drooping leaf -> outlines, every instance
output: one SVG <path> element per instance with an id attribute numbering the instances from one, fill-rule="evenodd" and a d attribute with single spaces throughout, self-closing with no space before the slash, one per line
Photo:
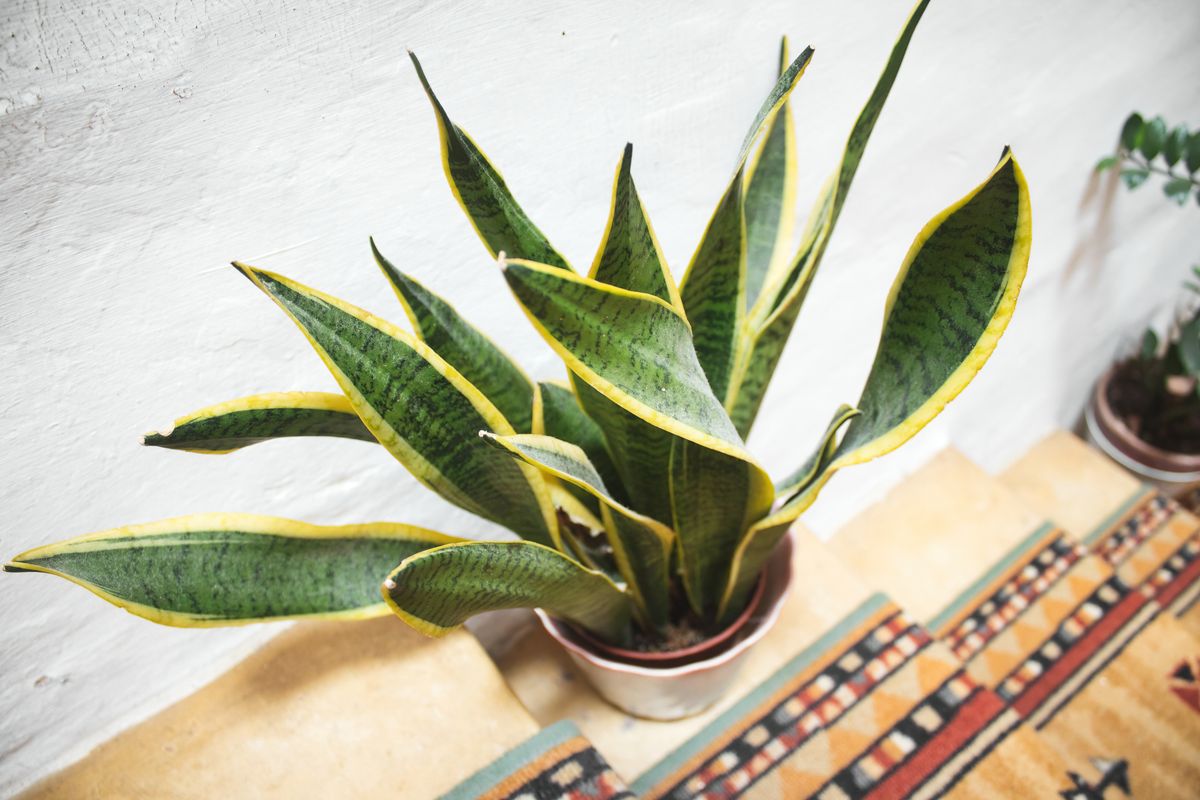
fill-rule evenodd
<path id="1" fill-rule="evenodd" d="M 679 558 L 684 587 L 693 610 L 704 619 L 711 620 L 715 618 L 727 582 L 731 563 L 742 535 L 750 525 L 769 511 L 773 498 L 772 488 L 766 474 L 750 463 L 677 437 L 671 452 L 671 487 L 672 521 L 679 545 Z"/>
<path id="2" fill-rule="evenodd" d="M 242 264 L 234 264 L 296 322 L 333 375 L 368 429 L 417 479 L 449 501 L 534 541 L 557 544 L 557 520 L 541 476 L 494 451 L 477 437 L 481 429 L 509 435 L 514 430 L 494 405 L 424 342 L 361 309 L 283 277 Z"/>
<path id="3" fill-rule="evenodd" d="M 1170 131 L 1165 141 L 1163 149 L 1163 158 L 1169 166 L 1174 166 L 1183 157 L 1186 152 L 1189 135 L 1186 126 L 1180 125 Z"/>
<path id="4" fill-rule="evenodd" d="M 592 418 L 585 413 L 576 396 L 569 386 L 551 382 L 539 382 L 539 387 L 542 400 L 542 422 L 540 430 L 534 431 L 574 444 L 582 449 L 596 469 L 611 493 L 624 504 L 628 500 L 621 481 L 609 456 L 602 430 Z"/>
<path id="5" fill-rule="evenodd" d="M 463 540 L 412 526 L 389 523 L 378 523 L 325 527 L 285 519 L 243 514 L 202 514 L 107 530 L 40 547 L 15 556 L 3 569 L 10 572 L 42 572 L 63 577 L 137 616 L 162 624 L 185 627 L 203 627 L 306 617 L 357 619 L 385 615 L 387 610 L 379 595 L 380 584 L 397 563 L 421 550 Z"/>
<path id="6" fill-rule="evenodd" d="M 1184 205 L 1189 198 L 1193 185 L 1190 179 L 1185 177 L 1176 177 L 1168 180 L 1164 183 L 1163 188 L 1164 194 L 1179 205 Z"/>
<path id="7" fill-rule="evenodd" d="M 756 156 L 748 166 L 744 194 L 744 210 L 747 243 L 745 302 L 748 310 L 756 301 L 772 262 L 785 256 L 785 250 L 791 239 L 795 206 L 796 176 L 796 152 L 794 128 L 789 107 L 786 101 L 778 108 L 769 124 L 768 132 Z M 788 64 L 788 44 L 785 36 L 781 43 L 779 69 L 782 74 Z"/>
<path id="8" fill-rule="evenodd" d="M 609 216 L 604 235 L 589 273 L 589 278 L 621 288 L 654 295 L 682 310 L 681 300 L 648 216 L 637 192 L 631 173 L 632 145 L 627 144 L 616 170 Z"/>
<path id="9" fill-rule="evenodd" d="M 376 442 L 375 438 L 363 424 L 345 395 L 320 392 L 276 392 L 243 397 L 203 408 L 178 419 L 167 430 L 145 434 L 142 441 L 145 445 L 210 454 L 224 454 L 258 443 L 280 438 L 311 436 L 328 436 Z"/>
<path id="10" fill-rule="evenodd" d="M 494 256 L 503 251 L 514 257 L 527 258 L 569 269 L 568 263 L 518 205 L 504 179 L 464 130 L 453 122 L 434 93 L 415 54 L 410 51 L 410 56 L 420 81 L 434 109 L 439 130 L 444 170 L 451 189 L 488 251 Z"/>
<path id="11" fill-rule="evenodd" d="M 1149 176 L 1149 170 L 1141 167 L 1129 167 L 1121 170 L 1120 176 L 1128 189 L 1133 190 L 1145 183 Z"/>
<path id="12" fill-rule="evenodd" d="M 505 436 L 486 435 L 485 439 L 507 453 L 563 481 L 568 482 L 590 493 L 602 504 L 602 518 L 605 523 L 617 568 L 629 587 L 629 592 L 651 625 L 661 628 L 667 624 L 669 613 L 669 584 L 668 567 L 674 536 L 670 529 L 653 519 L 621 504 L 610 494 L 599 475 L 582 450 L 574 445 L 547 436 L 527 435 Z"/>
<path id="13" fill-rule="evenodd" d="M 517 431 L 530 432 L 533 401 L 533 385 L 522 369 L 484 334 L 464 320 L 449 303 L 394 267 L 377 249 L 372 238 L 370 244 L 376 261 L 391 283 L 417 335 L 494 404 Z"/>
<path id="14" fill-rule="evenodd" d="M 749 315 L 750 334 L 744 341 L 730 389 L 728 408 L 740 434 L 746 437 L 751 429 L 766 390 L 820 264 L 868 142 L 896 78 L 909 45 L 930 0 L 919 0 L 911 12 L 891 52 L 881 75 L 849 134 L 840 163 L 819 196 L 809 217 L 796 256 L 781 269 L 768 274 L 763 290 Z"/>
<path id="15" fill-rule="evenodd" d="M 1167 127 L 1164 119 L 1159 115 L 1145 124 L 1138 149 L 1148 161 L 1153 160 L 1162 150 L 1165 144 L 1167 135 Z"/>
<path id="16" fill-rule="evenodd" d="M 747 234 L 743 200 L 745 163 L 751 148 L 769 122 L 777 116 L 812 58 L 812 48 L 806 48 L 782 73 L 775 86 L 762 105 L 744 141 L 733 175 L 707 225 L 682 281 L 681 293 L 686 316 L 692 327 L 695 350 L 714 394 L 726 404 L 743 332 L 743 320 L 746 312 Z"/>
<path id="17" fill-rule="evenodd" d="M 406 559 L 388 578 L 384 585 L 384 597 L 392 611 L 417 630 L 430 636 L 441 636 L 480 612 L 510 608 L 541 608 L 553 615 L 579 625 L 610 642 L 624 645 L 630 636 L 631 604 L 627 595 L 600 572 L 589 569 L 553 549 L 532 542 L 469 542 L 430 549 Z"/>
<path id="18" fill-rule="evenodd" d="M 1121 145 L 1127 150 L 1132 151 L 1136 150 L 1140 144 L 1145 126 L 1145 121 L 1139 113 L 1135 112 L 1130 114 L 1124 123 L 1121 131 L 1120 138 Z"/>
<path id="19" fill-rule="evenodd" d="M 991 354 L 1011 318 L 1028 263 L 1030 243 L 1030 211 L 1028 190 L 1022 172 L 1008 149 L 995 169 L 982 184 L 930 221 L 915 238 L 890 293 L 885 310 L 883 331 L 873 364 L 857 406 L 861 414 L 854 417 L 834 453 L 819 459 L 813 477 L 780 509 L 754 525 L 746 535 L 734 563 L 731 583 L 722 607 L 723 616 L 733 612 L 753 583 L 767 558 L 792 522 L 813 502 L 822 487 L 838 469 L 870 460 L 899 447 L 928 423 L 967 385 Z"/>

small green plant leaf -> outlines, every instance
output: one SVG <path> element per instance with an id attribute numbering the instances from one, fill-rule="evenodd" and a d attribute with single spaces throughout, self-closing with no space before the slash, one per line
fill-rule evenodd
<path id="1" fill-rule="evenodd" d="M 356 619 L 385 615 L 387 610 L 378 593 L 381 582 L 397 563 L 421 550 L 463 540 L 412 526 L 384 523 L 323 527 L 285 519 L 242 514 L 200 514 L 103 531 L 36 548 L 18 555 L 3 567 L 8 572 L 42 572 L 65 578 L 133 614 L 161 624 L 184 627 L 205 627 L 305 617 Z"/>
<path id="2" fill-rule="evenodd" d="M 1159 338 L 1156 332 L 1151 328 L 1146 328 L 1143 333 L 1139 350 L 1139 359 L 1146 361 L 1153 360 L 1157 355 L 1159 347 Z"/>
<path id="3" fill-rule="evenodd" d="M 680 569 L 690 605 L 701 618 L 714 621 L 728 579 L 730 566 L 742 535 L 749 526 L 767 513 L 773 501 L 772 487 L 766 475 L 750 463 L 676 437 L 671 453 L 670 492 L 673 525 L 679 544 Z"/>
<path id="4" fill-rule="evenodd" d="M 324 436 L 354 439 L 375 443 L 376 439 L 361 421 L 345 395 L 317 392 L 276 392 L 243 397 L 200 409 L 176 420 L 166 431 L 145 433 L 142 443 L 146 445 L 209 454 L 225 454 L 255 444 L 275 439 L 291 437 Z"/>
<path id="5" fill-rule="evenodd" d="M 1163 188 L 1164 194 L 1169 198 L 1181 206 L 1185 204 L 1188 200 L 1194 185 L 1190 179 L 1185 177 L 1176 177 L 1168 180 L 1164 183 Z"/>
<path id="6" fill-rule="evenodd" d="M 446 301 L 395 267 L 380 253 L 372 239 L 370 243 L 375 260 L 391 284 L 417 335 L 494 404 L 517 432 L 530 432 L 533 402 L 533 384 L 520 367 L 484 334 L 470 324 Z"/>
<path id="7" fill-rule="evenodd" d="M 1157 116 L 1145 125 L 1138 149 L 1149 162 L 1161 153 L 1166 142 L 1167 134 L 1167 128 L 1164 118 Z"/>
<path id="8" fill-rule="evenodd" d="M 1185 162 L 1189 173 L 1194 173 L 1200 170 L 1200 128 L 1190 134 L 1188 140 L 1185 157 Z"/>
<path id="9" fill-rule="evenodd" d="M 630 593 L 649 623 L 657 629 L 667 625 L 669 614 L 669 584 L 668 569 L 674 536 L 670 528 L 655 520 L 623 505 L 612 496 L 584 452 L 574 445 L 547 436 L 525 435 L 499 437 L 485 433 L 485 439 L 501 450 L 554 477 L 588 492 L 602 503 L 602 515 L 617 568 L 629 587 Z"/>
<path id="10" fill-rule="evenodd" d="M 569 269 L 567 261 L 553 246 L 517 203 L 504 179 L 466 132 L 452 121 L 433 91 L 415 54 L 410 51 L 409 55 L 422 85 L 433 107 L 438 124 L 444 170 L 453 193 L 485 246 L 493 257 L 503 252 L 515 257 L 527 258 Z"/>
<path id="11" fill-rule="evenodd" d="M 621 288 L 654 295 L 682 310 L 682 303 L 646 211 L 637 192 L 631 172 L 632 144 L 627 144 L 616 170 L 609 216 L 604 236 L 589 272 L 589 278 Z"/>
<path id="12" fill-rule="evenodd" d="M 1123 125 L 1120 137 L 1121 146 L 1126 150 L 1131 151 L 1137 150 L 1141 143 L 1145 126 L 1145 121 L 1139 113 L 1135 112 L 1130 114 Z"/>
<path id="13" fill-rule="evenodd" d="M 749 334 L 742 339 L 730 384 L 727 407 L 739 433 L 744 437 L 749 434 L 768 386 L 821 261 L 870 138 L 901 67 L 904 57 L 930 0 L 919 0 L 912 9 L 877 82 L 848 136 L 841 161 L 821 191 L 806 224 L 797 253 L 791 260 L 778 262 L 783 267 L 767 274 L 762 291 L 748 316 Z"/>
<path id="14" fill-rule="evenodd" d="M 238 269 L 269 296 L 299 327 L 333 375 L 368 429 L 416 478 L 449 501 L 532 540 L 558 545 L 558 520 L 541 475 L 502 456 L 477 438 L 481 429 L 509 435 L 515 431 L 495 406 L 437 353 L 415 337 L 354 306 L 276 274 L 235 263 Z"/>
<path id="15" fill-rule="evenodd" d="M 1178 344 L 1179 357 L 1186 374 L 1193 378 L 1200 379 L 1200 313 L 1198 313 L 1181 326 Z M 1196 388 L 1200 391 L 1200 387 Z"/>
<path id="16" fill-rule="evenodd" d="M 1166 138 L 1163 148 L 1163 160 L 1170 166 L 1174 166 L 1185 155 L 1189 136 L 1187 127 L 1180 125 L 1170 131 Z"/>
<path id="17" fill-rule="evenodd" d="M 1114 166 L 1119 163 L 1120 159 L 1115 156 L 1106 156 L 1098 161 L 1093 170 L 1098 173 L 1102 173 L 1110 169 Z"/>
<path id="18" fill-rule="evenodd" d="M 431 549 L 403 561 L 384 583 L 384 597 L 389 607 L 414 629 L 431 636 L 442 636 L 480 612 L 511 608 L 540 608 L 559 618 L 575 623 L 605 640 L 618 645 L 627 643 L 630 636 L 631 605 L 628 596 L 601 572 L 587 568 L 572 559 L 548 547 L 528 542 L 466 542 Z"/>
<path id="19" fill-rule="evenodd" d="M 1147 169 L 1140 167 L 1129 167 L 1121 170 L 1121 179 L 1129 190 L 1138 189 L 1148 178 L 1150 173 Z"/>
<path id="20" fill-rule="evenodd" d="M 786 249 L 791 239 L 795 206 L 797 161 L 794 128 L 788 102 L 783 102 L 769 123 L 767 134 L 746 172 L 744 195 L 744 212 L 746 227 L 746 272 L 745 303 L 748 311 L 758 297 L 769 269 L 775 260 L 786 257 Z M 783 73 L 788 65 L 788 43 L 785 36 L 780 45 L 779 72 Z"/>

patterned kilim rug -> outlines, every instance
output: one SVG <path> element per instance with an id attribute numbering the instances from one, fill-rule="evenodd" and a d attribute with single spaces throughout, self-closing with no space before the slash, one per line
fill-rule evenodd
<path id="1" fill-rule="evenodd" d="M 635 797 L 602 757 L 580 733 L 573 723 L 563 721 L 548 727 L 519 745 L 442 796 L 440 800 L 621 800 Z"/>

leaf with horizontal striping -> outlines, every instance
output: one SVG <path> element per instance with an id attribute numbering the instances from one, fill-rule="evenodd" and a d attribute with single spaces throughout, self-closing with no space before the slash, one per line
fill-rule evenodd
<path id="1" fill-rule="evenodd" d="M 408 52 L 422 85 L 434 109 L 439 130 L 444 171 L 452 191 L 492 257 L 504 252 L 514 257 L 527 258 L 569 269 L 567 261 L 552 245 L 517 203 L 503 178 L 465 131 L 453 122 L 434 93 L 415 54 Z"/>
<path id="2" fill-rule="evenodd" d="M 668 570 L 674 535 L 670 528 L 651 518 L 625 506 L 613 498 L 584 452 L 575 445 L 546 436 L 530 435 L 500 436 L 485 434 L 484 438 L 498 448 L 562 481 L 567 482 L 588 492 L 602 503 L 602 514 L 617 567 L 629 587 L 631 595 L 651 625 L 660 629 L 667 624 L 669 611 L 669 581 Z"/>
<path id="3" fill-rule="evenodd" d="M 705 620 L 714 620 L 723 596 L 733 558 L 742 536 L 749 526 L 769 511 L 774 497 L 769 478 L 753 464 L 676 437 L 671 453 L 670 464 L 670 494 L 673 526 L 679 543 L 679 561 L 684 587 L 693 610 Z"/>
<path id="4" fill-rule="evenodd" d="M 772 263 L 783 257 L 792 234 L 792 221 L 795 210 L 796 172 L 797 161 L 793 121 L 786 101 L 775 111 L 763 143 L 746 171 L 744 195 L 744 212 L 746 227 L 746 274 L 745 301 L 747 308 L 754 305 Z M 779 69 L 782 74 L 788 64 L 788 44 L 785 36 L 781 43 Z"/>
<path id="5" fill-rule="evenodd" d="M 480 612 L 511 608 L 540 608 L 555 616 L 579 625 L 613 644 L 626 644 L 630 636 L 631 605 L 628 596 L 603 574 L 590 569 L 548 547 L 528 542 L 470 542 L 431 549 L 405 560 L 384 584 L 384 597 L 392 611 L 417 630 L 431 636 L 441 636 Z"/>
<path id="6" fill-rule="evenodd" d="M 517 431 L 530 432 L 533 405 L 533 384 L 520 367 L 485 335 L 460 316 L 449 303 L 394 266 L 380 253 L 372 239 L 370 244 L 377 263 L 391 283 L 417 335 L 493 403 Z"/>
<path id="7" fill-rule="evenodd" d="M 603 238 L 589 273 L 589 277 L 603 283 L 656 296 L 682 310 L 679 294 L 644 206 L 639 196 L 631 174 L 632 145 L 627 143 L 615 174 L 609 217 Z"/>
<path id="8" fill-rule="evenodd" d="M 306 617 L 357 619 L 384 615 L 388 612 L 378 593 L 381 582 L 400 561 L 422 550 L 464 540 L 412 526 L 390 523 L 372 523 L 338 526 L 317 526 L 286 519 L 242 514 L 201 514 L 103 531 L 36 548 L 17 556 L 3 568 L 11 572 L 42 572 L 66 578 L 133 614 L 161 624 L 185 627 L 203 627 Z"/>
<path id="9" fill-rule="evenodd" d="M 615 498 L 623 502 L 627 501 L 626 494 L 608 452 L 603 431 L 596 421 L 585 412 L 570 386 L 554 382 L 538 382 L 541 400 L 541 428 L 535 426 L 534 432 L 550 436 L 579 446 L 585 453 Z"/>
<path id="10" fill-rule="evenodd" d="M 674 307 L 656 297 L 613 287 L 550 266 L 514 259 L 504 263 L 505 278 L 537 330 L 566 363 L 570 371 L 625 410 L 659 428 L 738 457 L 748 455 L 723 409 L 708 385 L 693 348 L 687 322 Z"/>
<path id="11" fill-rule="evenodd" d="M 743 144 L 733 175 L 707 225 L 682 281 L 681 288 L 683 305 L 692 328 L 697 355 L 714 393 L 724 403 L 730 399 L 731 384 L 744 332 L 747 243 L 746 221 L 743 210 L 743 192 L 745 163 L 751 147 L 768 123 L 776 116 L 811 60 L 812 48 L 806 48 L 783 73 L 760 109 Z"/>
<path id="12" fill-rule="evenodd" d="M 742 436 L 748 435 L 766 390 L 826 249 L 868 142 L 896 78 L 912 38 L 930 0 L 919 0 L 911 12 L 891 52 L 881 75 L 849 134 L 839 165 L 820 194 L 811 212 L 796 256 L 789 262 L 776 262 L 782 268 L 769 271 L 762 291 L 749 315 L 751 334 L 740 353 L 731 389 L 731 414 Z"/>
<path id="13" fill-rule="evenodd" d="M 323 436 L 355 439 L 375 443 L 376 439 L 361 421 L 345 395 L 320 392 L 276 392 L 248 396 L 206 407 L 178 419 L 166 431 L 145 433 L 142 441 L 145 445 L 210 454 L 225 454 L 244 447 L 274 439 L 292 437 Z"/>
<path id="14" fill-rule="evenodd" d="M 1006 149 L 998 165 L 983 183 L 934 218 L 918 234 L 905 259 L 888 298 L 880 343 L 853 419 L 835 451 L 823 457 L 815 473 L 783 507 L 751 528 L 739 554 L 731 597 L 743 592 L 786 529 L 815 499 L 821 488 L 837 470 L 884 455 L 914 436 L 966 387 L 994 350 L 1012 316 L 1028 264 L 1031 234 L 1028 187 L 1012 152 Z"/>
<path id="15" fill-rule="evenodd" d="M 861 413 L 858 409 L 843 403 L 834 413 L 815 449 L 801 466 L 786 478 L 776 484 L 776 493 L 778 498 L 787 498 L 802 490 L 816 478 L 820 468 L 827 464 L 837 444 L 836 435 L 845 424 Z"/>
<path id="16" fill-rule="evenodd" d="M 416 478 L 449 501 L 532 540 L 558 545 L 557 519 L 543 481 L 538 472 L 501 456 L 477 437 L 480 429 L 509 435 L 514 430 L 493 404 L 427 345 L 407 333 L 365 311 L 279 275 L 240 264 L 234 264 L 296 322 L 333 375 L 369 430 Z"/>

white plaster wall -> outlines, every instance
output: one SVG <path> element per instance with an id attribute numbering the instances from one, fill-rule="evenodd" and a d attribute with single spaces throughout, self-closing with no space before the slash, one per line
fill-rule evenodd
<path id="1" fill-rule="evenodd" d="M 11 0 L 0 6 L 0 325 L 1 557 L 45 541 L 115 525 L 204 510 L 255 511 L 330 523 L 388 517 L 481 536 L 496 532 L 420 489 L 381 449 L 355 442 L 287 441 L 220 458 L 140 449 L 138 435 L 200 405 L 260 390 L 333 388 L 333 383 L 292 325 L 226 263 L 233 257 L 278 270 L 399 320 L 403 318 L 368 255 L 369 233 L 393 260 L 445 294 L 540 376 L 558 375 L 558 364 L 527 327 L 442 181 L 433 119 L 403 54 L 415 47 L 453 115 L 485 146 L 533 217 L 577 265 L 589 262 L 605 217 L 613 166 L 626 139 L 636 143 L 635 175 L 675 272 L 680 276 L 752 115 L 770 84 L 778 34 L 817 46 L 816 58 L 795 95 L 804 208 L 827 173 L 908 9 L 907 0 L 600 3 L 259 2 L 152 3 Z M 980 379 L 905 452 L 838 477 L 807 521 L 825 534 L 947 441 L 990 467 L 1000 466 L 1053 426 L 1073 423 L 1088 384 L 1126 331 L 1171 294 L 1196 254 L 1195 209 L 1168 209 L 1152 188 L 1116 197 L 1109 223 L 1094 218 L 1102 190 L 1085 207 L 1090 169 L 1130 108 L 1200 122 L 1200 7 L 1191 0 L 1149 2 L 936 0 L 925 18 L 856 181 L 836 237 L 750 443 L 770 467 L 783 471 L 802 459 L 835 403 L 854 398 L 868 365 L 887 287 L 912 237 L 927 219 L 985 176 L 1005 143 L 1014 146 L 1033 188 L 1035 241 L 1027 287 L 1010 332 Z M 99 740 L 199 686 L 279 628 L 184 631 L 152 626 L 51 577 L 0 577 L 0 795 L 80 756 Z"/>

